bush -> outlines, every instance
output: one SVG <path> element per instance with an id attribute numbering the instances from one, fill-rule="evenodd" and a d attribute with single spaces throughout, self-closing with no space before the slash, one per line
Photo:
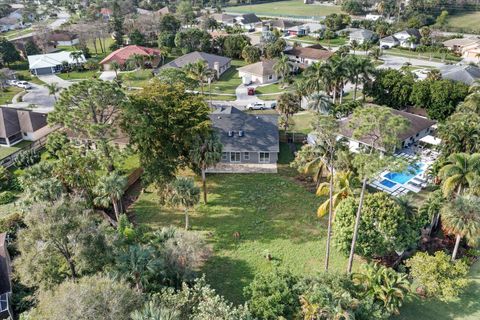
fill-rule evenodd
<path id="1" fill-rule="evenodd" d="M 9 214 L 0 218 L 0 233 L 6 232 L 10 234 L 15 234 L 17 230 L 24 226 L 23 218 L 22 214 L 18 212 L 14 212 L 14 213 Z"/>
<path id="2" fill-rule="evenodd" d="M 33 150 L 26 150 L 19 153 L 19 154 L 16 158 L 14 164 L 17 167 L 21 169 L 29 167 L 37 163 L 41 160 L 41 157 L 39 153 L 37 153 Z"/>
<path id="3" fill-rule="evenodd" d="M 15 196 L 12 192 L 8 191 L 5 191 L 0 193 L 0 205 L 2 205 L 10 203 L 14 201 L 16 197 Z"/>

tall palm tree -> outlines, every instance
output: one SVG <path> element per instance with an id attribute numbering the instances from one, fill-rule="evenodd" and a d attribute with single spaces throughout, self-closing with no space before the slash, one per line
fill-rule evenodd
<path id="1" fill-rule="evenodd" d="M 97 184 L 94 189 L 94 194 L 97 196 L 94 199 L 94 203 L 103 207 L 107 207 L 111 204 L 113 205 L 116 218 L 118 222 L 123 211 L 122 199 L 127 183 L 127 179 L 116 172 L 113 172 L 103 176 L 99 179 Z"/>
<path id="2" fill-rule="evenodd" d="M 314 93 L 319 93 L 324 89 L 325 85 L 323 81 L 325 80 L 327 75 L 323 69 L 322 63 L 316 62 L 307 67 L 304 73 L 306 95 Z M 328 94 L 330 92 L 326 90 Z"/>
<path id="3" fill-rule="evenodd" d="M 373 47 L 375 48 L 370 49 L 369 54 L 375 61 L 378 61 L 380 57 L 382 54 L 382 49 L 378 47 Z"/>
<path id="4" fill-rule="evenodd" d="M 375 68 L 371 60 L 367 58 L 363 57 L 355 56 L 349 56 L 346 61 L 347 69 L 349 76 L 350 80 L 354 85 L 353 96 L 353 100 L 356 100 L 357 93 L 358 89 L 358 85 L 362 79 L 362 83 L 365 83 L 370 79 L 375 70 Z"/>
<path id="5" fill-rule="evenodd" d="M 57 93 L 61 90 L 57 83 L 53 82 L 54 83 L 49 83 L 46 85 L 48 89 L 49 93 L 50 96 L 51 94 L 54 98 L 55 102 L 57 101 Z"/>
<path id="6" fill-rule="evenodd" d="M 173 206 L 183 208 L 185 216 L 185 229 L 188 230 L 189 228 L 189 216 L 188 211 L 195 206 L 199 202 L 200 196 L 200 189 L 195 186 L 193 179 L 184 177 L 179 177 L 168 186 L 168 192 L 167 203 Z"/>
<path id="7" fill-rule="evenodd" d="M 120 65 L 117 61 L 113 61 L 110 65 L 112 70 L 115 72 L 115 79 L 119 78 L 118 77 L 118 71 L 119 71 L 121 66 Z"/>
<path id="8" fill-rule="evenodd" d="M 291 64 L 287 55 L 281 53 L 280 57 L 277 60 L 273 66 L 273 69 L 277 76 L 281 77 L 281 83 L 284 85 L 288 84 L 289 80 L 289 76 L 291 71 Z"/>
<path id="9" fill-rule="evenodd" d="M 327 114 L 331 111 L 333 106 L 331 98 L 327 95 L 323 93 L 319 92 L 321 93 L 315 93 L 309 97 L 309 100 L 307 106 L 308 109 L 318 114 Z"/>
<path id="10" fill-rule="evenodd" d="M 463 153 L 456 153 L 449 156 L 443 167 L 439 170 L 439 176 L 443 179 L 442 188 L 445 196 L 451 196 L 456 189 L 457 196 L 460 195 L 464 189 L 475 186 L 477 180 L 480 174 L 480 153 L 471 154 Z"/>
<path id="11" fill-rule="evenodd" d="M 188 76 L 194 80 L 198 81 L 200 85 L 201 89 L 201 93 L 203 96 L 204 92 L 204 85 L 212 78 L 213 74 L 212 70 L 211 70 L 206 62 L 207 61 L 201 60 L 195 61 L 197 62 L 187 64 L 184 68 Z"/>
<path id="12" fill-rule="evenodd" d="M 76 65 L 76 67 L 78 67 L 80 59 L 82 58 L 83 54 L 83 52 L 81 51 L 75 51 L 70 53 L 70 58 L 71 58 L 75 61 Z"/>
<path id="13" fill-rule="evenodd" d="M 354 56 L 356 52 L 356 51 L 359 47 L 359 45 L 358 41 L 354 40 L 353 39 L 350 43 L 350 47 L 352 48 L 353 52 Z"/>
<path id="14" fill-rule="evenodd" d="M 321 144 L 309 145 L 305 145 L 298 151 L 292 166 L 296 167 L 300 173 L 304 174 L 311 175 L 316 183 L 316 187 L 317 189 L 321 182 L 321 177 L 326 174 L 329 170 L 327 163 L 327 151 L 325 146 Z"/>
<path id="15" fill-rule="evenodd" d="M 346 172 L 342 171 L 334 172 L 333 181 L 333 190 L 332 203 L 329 198 L 325 200 L 325 202 L 321 204 L 317 210 L 317 215 L 320 217 L 324 216 L 328 211 L 330 207 L 330 202 L 334 210 L 342 200 L 355 194 L 355 190 L 359 187 L 359 181 L 351 171 Z M 318 187 L 316 193 L 319 196 L 327 196 L 329 192 L 329 182 L 322 182 Z"/>
<path id="16" fill-rule="evenodd" d="M 217 135 L 213 132 L 208 134 L 208 136 L 200 136 L 195 139 L 192 147 L 190 155 L 193 162 L 195 166 L 199 168 L 201 172 L 202 181 L 203 197 L 204 203 L 207 204 L 207 193 L 206 176 L 206 172 L 207 168 L 212 166 L 216 164 L 220 161 L 222 154 L 222 145 Z"/>
<path id="17" fill-rule="evenodd" d="M 478 92 L 473 92 L 468 95 L 465 99 L 463 103 L 459 105 L 459 111 L 470 111 L 476 113 L 480 115 L 480 91 Z"/>
<path id="18" fill-rule="evenodd" d="M 454 249 L 452 253 L 452 261 L 456 260 L 456 257 L 461 239 L 465 237 L 469 244 L 473 246 L 477 244 L 480 237 L 480 198 L 467 195 L 459 196 L 452 202 L 448 202 L 441 210 L 442 224 L 445 231 L 449 234 L 455 235 L 456 239 Z"/>

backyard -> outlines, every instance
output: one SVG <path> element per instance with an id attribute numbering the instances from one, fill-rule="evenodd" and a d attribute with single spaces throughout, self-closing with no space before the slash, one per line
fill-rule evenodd
<path id="1" fill-rule="evenodd" d="M 202 270 L 207 275 L 207 279 L 217 291 L 236 303 L 243 303 L 242 290 L 251 281 L 256 273 L 269 271 L 277 265 L 289 269 L 297 274 L 314 274 L 323 270 L 326 229 L 326 218 L 318 219 L 314 213 L 321 200 L 292 178 L 294 171 L 286 165 L 293 159 L 287 145 L 282 143 L 280 157 L 280 174 L 221 174 L 209 175 L 207 179 L 209 190 L 209 202 L 207 206 L 200 204 L 191 215 L 192 230 L 204 232 L 213 247 L 213 254 Z M 143 193 L 133 207 L 138 223 L 156 229 L 170 225 L 182 227 L 184 223 L 184 214 L 180 211 L 164 208 L 159 205 L 156 192 L 151 186 L 147 193 Z M 331 269 L 342 272 L 346 265 L 346 259 L 333 249 L 331 260 Z M 236 232 L 240 233 L 240 239 L 236 240 L 232 235 Z M 264 257 L 268 253 L 274 258 L 270 261 Z"/>
<path id="2" fill-rule="evenodd" d="M 341 9 L 340 6 L 330 5 L 324 5 L 304 4 L 303 0 L 289 0 L 287 1 L 279 1 L 267 3 L 251 5 L 237 6 L 227 7 L 225 11 L 236 13 L 254 13 L 258 15 L 276 16 L 281 17 L 287 16 L 310 17 L 320 17 L 335 13 L 341 13 Z"/>
<path id="3" fill-rule="evenodd" d="M 480 34 L 480 23 L 479 25 L 480 17 L 480 11 L 476 11 L 470 12 L 467 11 L 467 13 L 453 15 L 447 19 L 447 25 L 446 29 L 453 32 L 463 32 Z"/>

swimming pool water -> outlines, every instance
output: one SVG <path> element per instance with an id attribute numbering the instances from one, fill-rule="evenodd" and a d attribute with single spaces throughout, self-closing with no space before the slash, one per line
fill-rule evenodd
<path id="1" fill-rule="evenodd" d="M 392 181 L 396 182 L 400 184 L 404 184 L 420 173 L 424 171 L 425 164 L 421 163 L 417 163 L 417 164 L 409 166 L 407 170 L 407 171 L 399 173 L 397 172 L 390 172 L 384 175 L 384 177 Z"/>
<path id="2" fill-rule="evenodd" d="M 386 187 L 388 188 L 392 188 L 397 185 L 397 184 L 389 180 L 385 179 L 380 182 L 380 184 L 381 184 Z"/>

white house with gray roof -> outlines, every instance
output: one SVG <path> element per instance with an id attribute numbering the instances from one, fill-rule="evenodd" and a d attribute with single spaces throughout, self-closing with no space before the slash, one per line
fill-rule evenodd
<path id="1" fill-rule="evenodd" d="M 86 62 L 86 60 L 83 54 L 76 60 L 71 54 L 71 52 L 65 51 L 58 52 L 45 54 L 31 55 L 27 56 L 29 64 L 29 69 L 32 74 L 39 75 L 43 75 L 52 74 L 60 72 L 63 68 L 65 63 L 68 65 L 80 65 Z"/>
<path id="2" fill-rule="evenodd" d="M 361 29 L 350 32 L 349 37 L 349 43 L 351 43 L 355 40 L 358 44 L 362 44 L 366 42 L 372 42 L 376 41 L 377 37 L 377 34 L 372 31 L 365 29 Z"/>
<path id="3" fill-rule="evenodd" d="M 209 69 L 214 70 L 218 79 L 225 71 L 226 71 L 230 68 L 231 64 L 231 58 L 221 56 L 197 51 L 195 51 L 184 55 L 168 63 L 161 67 L 161 69 L 166 68 L 182 68 L 190 63 L 194 63 L 200 60 L 205 61 L 208 65 Z"/>
<path id="4" fill-rule="evenodd" d="M 223 172 L 227 173 L 240 172 L 257 172 L 276 173 L 279 147 L 278 115 L 274 114 L 252 114 L 246 113 L 234 107 L 223 107 L 217 109 L 209 116 L 212 122 L 212 126 L 218 135 L 223 146 L 221 162 L 214 167 L 206 171 L 208 172 Z"/>
<path id="5" fill-rule="evenodd" d="M 468 85 L 472 85 L 476 80 L 480 80 L 480 68 L 472 65 L 446 65 L 439 68 L 443 78 L 462 82 Z"/>

